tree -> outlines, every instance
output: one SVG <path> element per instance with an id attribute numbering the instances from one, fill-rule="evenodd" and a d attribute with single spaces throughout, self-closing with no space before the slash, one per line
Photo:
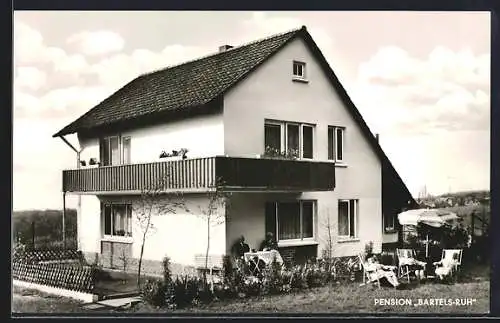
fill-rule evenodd
<path id="1" fill-rule="evenodd" d="M 336 270 L 337 261 L 335 257 L 335 248 L 336 244 L 334 238 L 337 234 L 335 225 L 331 218 L 331 213 L 329 208 L 326 208 L 324 213 L 326 216 L 320 223 L 322 230 L 323 235 L 320 236 L 323 243 L 324 243 L 325 247 L 322 251 L 322 258 L 324 259 L 328 272 L 333 272 L 335 276 L 337 275 Z"/>
<path id="2" fill-rule="evenodd" d="M 159 180 L 152 185 L 145 188 L 141 191 L 140 198 L 135 208 L 135 217 L 142 234 L 141 242 L 141 246 L 137 272 L 137 283 L 140 288 L 140 282 L 143 256 L 146 242 L 149 235 L 155 231 L 155 228 L 152 220 L 154 216 L 166 216 L 176 214 L 179 209 L 183 209 L 187 211 L 184 201 L 183 196 L 181 192 L 166 192 L 167 184 L 170 177 L 169 172 L 166 174 L 160 175 Z"/>
<path id="3" fill-rule="evenodd" d="M 201 217 L 206 221 L 207 237 L 207 241 L 205 253 L 205 260 L 203 276 L 205 287 L 207 284 L 206 273 L 208 269 L 208 261 L 210 248 L 211 226 L 220 225 L 224 223 L 228 220 L 227 207 L 229 204 L 229 198 L 230 194 L 224 190 L 225 183 L 221 178 L 217 178 L 214 184 L 210 185 L 207 194 L 207 204 L 204 206 L 198 205 L 199 211 L 197 215 Z M 219 212 L 220 208 L 225 208 L 224 212 Z"/>

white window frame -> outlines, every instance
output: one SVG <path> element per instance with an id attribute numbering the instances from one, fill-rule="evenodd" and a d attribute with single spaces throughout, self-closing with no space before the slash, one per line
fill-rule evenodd
<path id="1" fill-rule="evenodd" d="M 102 235 L 103 239 L 108 240 L 133 240 L 133 208 L 131 203 L 105 202 L 101 202 L 101 225 Z M 123 235 L 125 236 L 115 235 L 112 234 L 114 226 L 114 219 L 113 206 L 125 206 L 126 210 L 126 217 L 130 209 L 130 221 L 128 224 L 130 231 L 131 236 Z M 106 234 L 105 226 L 106 216 L 105 210 L 108 205 L 111 209 L 111 213 L 110 226 L 111 234 Z"/>
<path id="2" fill-rule="evenodd" d="M 338 229 L 337 231 L 339 239 L 344 240 L 349 240 L 358 239 L 358 230 L 359 208 L 359 200 L 357 199 L 339 199 L 337 204 L 343 203 L 347 203 L 348 217 L 347 225 L 348 225 L 347 230 L 349 234 L 347 235 L 341 235 Z M 351 212 L 350 203 L 352 201 L 354 201 L 354 229 L 353 227 L 354 236 L 350 236 L 351 229 L 350 225 L 351 225 L 350 220 L 352 215 Z M 339 220 L 340 212 L 337 212 L 337 223 L 341 222 Z"/>
<path id="3" fill-rule="evenodd" d="M 333 158 L 332 160 L 329 156 L 330 152 L 329 149 L 327 153 L 328 155 L 328 160 L 331 160 L 335 162 L 342 163 L 344 162 L 345 158 L 345 136 L 346 130 L 345 132 L 345 127 L 335 126 L 328 126 L 328 134 L 326 135 L 330 136 L 330 130 L 332 130 L 333 139 L 332 137 L 333 147 L 332 146 L 333 151 Z M 337 131 L 341 131 L 342 134 L 341 139 L 341 150 L 342 158 L 338 158 L 338 142 L 339 142 L 338 138 Z M 326 148 L 330 149 L 330 146 Z"/>
<path id="4" fill-rule="evenodd" d="M 301 61 L 294 60 L 292 64 L 292 74 L 293 78 L 305 80 L 306 78 L 306 63 Z M 297 74 L 295 74 L 295 66 L 300 66 L 301 70 L 301 75 Z"/>
<path id="5" fill-rule="evenodd" d="M 129 159 L 132 159 L 131 158 L 131 146 L 132 138 L 128 135 L 124 136 L 120 135 L 114 135 L 102 137 L 99 140 L 99 154 L 100 166 L 114 166 L 121 165 L 125 164 L 124 159 L 125 159 L 124 154 L 124 143 L 123 145 L 124 140 L 128 139 L 129 141 Z M 102 150 L 101 145 L 101 143 L 106 142 L 107 142 L 108 147 L 108 151 L 110 155 L 108 158 L 108 160 L 111 155 L 111 139 L 113 138 L 117 138 L 118 142 L 118 155 L 119 155 L 117 164 L 115 164 L 103 165 L 103 156 L 100 155 Z M 131 160 L 127 163 L 127 164 L 131 163 Z"/>
<path id="6" fill-rule="evenodd" d="M 298 159 L 309 160 L 313 160 L 315 152 L 315 145 L 316 137 L 315 133 L 316 125 L 314 124 L 295 122 L 269 120 L 265 119 L 264 127 L 267 125 L 280 125 L 280 134 L 281 138 L 280 139 L 281 153 L 287 152 L 288 148 L 288 125 L 295 125 L 299 126 L 299 154 Z M 304 151 L 303 143 L 304 145 L 303 130 L 304 127 L 308 127 L 312 128 L 312 158 L 307 158 L 303 157 Z M 265 141 L 264 144 L 265 147 Z"/>
<path id="7" fill-rule="evenodd" d="M 131 136 L 121 136 L 120 145 L 121 143 L 121 156 L 120 158 L 121 164 L 130 164 L 131 162 Z M 128 139 L 129 145 L 128 158 L 128 162 L 125 162 L 125 148 L 124 141 Z"/>
<path id="8" fill-rule="evenodd" d="M 315 241 L 316 233 L 317 206 L 317 200 L 300 200 L 296 201 L 280 201 L 274 203 L 275 207 L 276 221 L 276 230 L 275 234 L 277 243 L 284 242 L 300 242 Z M 299 202 L 299 210 L 300 218 L 299 216 L 300 228 L 300 234 L 301 238 L 297 239 L 280 239 L 279 234 L 279 204 L 284 203 Z M 303 235 L 303 202 L 311 202 L 313 210 L 312 225 L 313 232 L 312 233 L 312 237 L 308 237 L 304 238 Z"/>

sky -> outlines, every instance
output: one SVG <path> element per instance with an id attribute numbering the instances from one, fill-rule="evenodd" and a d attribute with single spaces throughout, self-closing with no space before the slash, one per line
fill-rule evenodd
<path id="1" fill-rule="evenodd" d="M 127 12 L 86 11 L 82 12 L 16 11 L 14 15 L 13 210 L 62 208 L 62 170 L 76 167 L 76 154 L 53 134 L 139 75 L 215 52 L 223 44 L 237 45 L 305 25 L 373 132 L 380 134 L 380 144 L 415 198 L 425 185 L 429 193 L 438 194 L 454 191 L 490 189 L 490 14 L 486 12 L 346 12 L 291 12 L 251 12 L 247 11 L 229 12 L 163 12 L 159 11 Z M 75 198 L 67 201 L 68 208 L 74 206 Z"/>

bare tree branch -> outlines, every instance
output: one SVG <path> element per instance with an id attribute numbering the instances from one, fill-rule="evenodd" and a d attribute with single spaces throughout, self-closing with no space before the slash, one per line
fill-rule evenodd
<path id="1" fill-rule="evenodd" d="M 137 281 L 138 286 L 140 286 L 141 269 L 144 251 L 147 238 L 156 231 L 153 221 L 152 222 L 154 216 L 166 216 L 175 214 L 180 210 L 186 210 L 185 204 L 182 192 L 167 192 L 167 187 L 172 187 L 172 185 L 167 185 L 167 183 L 171 183 L 170 178 L 170 168 L 164 173 L 160 174 L 156 182 L 149 186 L 142 189 L 136 210 L 135 215 L 136 218 L 142 233 L 141 248 L 138 266 Z"/>
<path id="2" fill-rule="evenodd" d="M 200 211 L 198 215 L 206 221 L 207 229 L 207 243 L 205 255 L 205 264 L 203 274 L 205 284 L 207 284 L 206 273 L 208 269 L 208 260 L 210 248 L 210 239 L 211 227 L 225 223 L 229 218 L 227 213 L 230 200 L 229 199 L 230 193 L 225 191 L 225 181 L 221 178 L 217 178 L 213 185 L 210 185 L 207 194 L 208 199 L 207 203 L 204 207 L 199 205 L 198 207 Z M 225 209 L 222 213 L 218 211 L 223 208 Z"/>

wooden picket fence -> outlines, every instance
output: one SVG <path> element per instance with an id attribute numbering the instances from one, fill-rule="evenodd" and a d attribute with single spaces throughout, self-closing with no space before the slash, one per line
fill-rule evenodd
<path id="1" fill-rule="evenodd" d="M 97 269 L 92 267 L 80 265 L 71 265 L 59 263 L 39 263 L 13 262 L 12 271 L 13 278 L 18 280 L 60 288 L 87 293 L 92 293 L 95 286 L 95 280 Z"/>

